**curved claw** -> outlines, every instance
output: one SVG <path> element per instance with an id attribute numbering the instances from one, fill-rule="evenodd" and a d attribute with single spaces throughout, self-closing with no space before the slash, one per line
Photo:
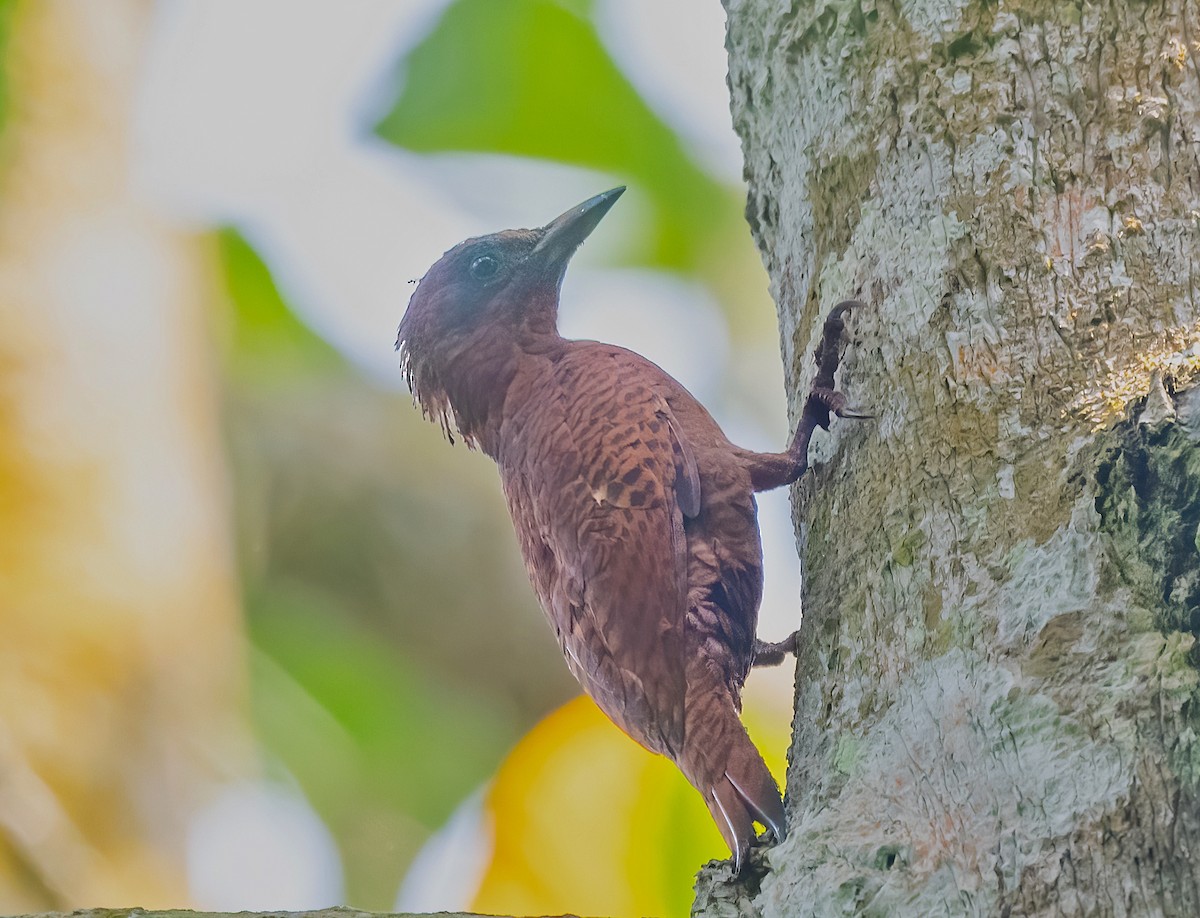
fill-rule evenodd
<path id="1" fill-rule="evenodd" d="M 845 419 L 858 419 L 860 420 L 875 419 L 876 415 L 861 412 L 855 409 L 844 408 L 833 412 L 839 417 Z"/>
<path id="2" fill-rule="evenodd" d="M 836 318 L 839 319 L 847 312 L 860 308 L 865 308 L 865 304 L 862 301 L 854 299 L 849 299 L 841 302 L 831 309 L 827 316 L 827 320 Z"/>

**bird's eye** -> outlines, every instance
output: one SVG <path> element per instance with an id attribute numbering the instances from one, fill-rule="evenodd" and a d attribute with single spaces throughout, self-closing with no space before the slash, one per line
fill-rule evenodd
<path id="1" fill-rule="evenodd" d="M 499 269 L 499 263 L 497 259 L 491 256 L 484 255 L 474 259 L 471 263 L 469 268 L 469 272 L 473 278 L 479 281 L 486 281 L 492 279 L 497 273 Z"/>

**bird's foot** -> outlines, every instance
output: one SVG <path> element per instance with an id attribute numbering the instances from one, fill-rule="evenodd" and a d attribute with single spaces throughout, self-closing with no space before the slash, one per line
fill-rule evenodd
<path id="1" fill-rule="evenodd" d="M 845 419 L 873 419 L 874 415 L 863 412 L 858 409 L 849 407 L 846 396 L 842 393 L 833 389 L 815 386 L 810 391 L 808 399 L 818 405 L 823 406 L 826 411 Z"/>
<path id="2" fill-rule="evenodd" d="M 861 302 L 848 300 L 839 304 L 830 311 L 824 323 L 821 340 L 813 354 L 817 369 L 787 453 L 758 453 L 739 451 L 750 475 L 753 491 L 764 491 L 797 481 L 808 468 L 808 449 L 813 434 L 817 427 L 828 430 L 833 416 L 849 419 L 868 419 L 874 416 L 849 406 L 845 395 L 836 389 L 834 377 L 840 362 L 840 342 L 845 329 L 844 315 L 850 310 L 864 306 Z"/>
<path id="3" fill-rule="evenodd" d="M 806 463 L 808 442 L 813 430 L 817 427 L 828 430 L 832 414 L 845 418 L 867 419 L 872 416 L 849 407 L 845 395 L 835 389 L 834 377 L 840 361 L 840 345 L 845 328 L 844 315 L 851 310 L 864 307 L 860 301 L 847 300 L 840 303 L 830 311 L 824 323 L 821 339 L 813 354 L 817 368 L 792 445 L 792 451 Z"/>
<path id="4" fill-rule="evenodd" d="M 766 642 L 756 638 L 754 652 L 754 666 L 775 666 L 781 664 L 788 655 L 796 655 L 799 637 L 799 631 L 795 631 L 782 641 L 774 643 Z"/>

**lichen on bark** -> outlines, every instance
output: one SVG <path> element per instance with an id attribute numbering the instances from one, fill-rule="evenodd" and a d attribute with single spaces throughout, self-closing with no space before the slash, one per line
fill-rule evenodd
<path id="1" fill-rule="evenodd" d="M 772 278 L 791 395 L 805 392 L 821 312 L 845 296 L 861 296 L 842 370 L 842 387 L 877 419 L 842 423 L 814 447 L 816 469 L 795 492 L 805 602 L 788 791 L 791 837 L 767 854 L 756 891 L 702 875 L 696 909 L 706 914 L 1184 914 L 1200 912 L 1200 672 L 1200 464 L 1193 387 L 1200 361 L 1200 11 L 1195 0 L 1155 4 L 942 0 L 792 2 L 727 0 L 732 115 L 743 142 L 750 193 L 746 212 Z"/>

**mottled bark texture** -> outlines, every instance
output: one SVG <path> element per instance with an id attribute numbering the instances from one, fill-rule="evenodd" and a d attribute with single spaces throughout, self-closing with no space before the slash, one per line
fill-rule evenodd
<path id="1" fill-rule="evenodd" d="M 739 888 L 719 866 L 701 877 L 696 910 L 705 914 L 1200 915 L 1200 649 L 1200 391 L 1194 387 L 1200 360 L 1200 8 L 1196 0 L 1133 2 L 870 0 L 727 0 L 733 116 L 743 141 L 750 191 L 748 217 L 772 277 L 795 407 L 805 391 L 822 310 L 855 294 L 870 305 L 854 317 L 840 382 L 853 403 L 877 414 L 875 422 L 838 422 L 816 451 L 817 467 L 795 493 L 805 582 L 794 735 L 786 795 L 791 834 Z"/>

